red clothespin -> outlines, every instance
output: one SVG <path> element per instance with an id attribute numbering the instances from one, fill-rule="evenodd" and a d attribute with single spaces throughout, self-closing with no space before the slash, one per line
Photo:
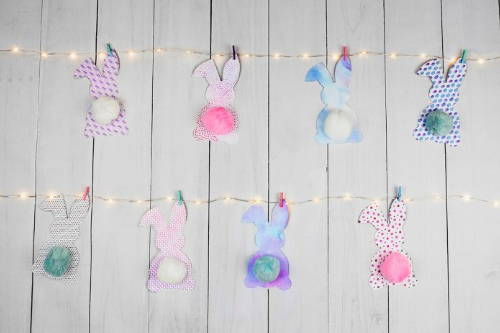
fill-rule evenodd
<path id="1" fill-rule="evenodd" d="M 348 50 L 347 46 L 343 46 L 343 58 L 346 62 L 347 61 L 348 55 Z"/>
<path id="2" fill-rule="evenodd" d="M 90 188 L 88 187 L 90 186 L 86 186 L 85 189 L 84 194 L 83 192 L 82 200 L 86 200 L 89 193 Z"/>
<path id="3" fill-rule="evenodd" d="M 283 207 L 285 200 L 284 193 L 282 192 L 280 192 L 279 199 L 279 206 L 282 207 Z"/>

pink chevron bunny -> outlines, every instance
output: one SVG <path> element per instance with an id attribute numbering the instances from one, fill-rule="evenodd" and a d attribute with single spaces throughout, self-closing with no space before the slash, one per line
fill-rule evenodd
<path id="1" fill-rule="evenodd" d="M 125 117 L 125 110 L 122 103 L 118 99 L 118 86 L 116 80 L 119 72 L 120 62 L 116 50 L 112 49 L 109 43 L 107 45 L 108 51 L 101 72 L 97 67 L 91 58 L 85 59 L 75 71 L 74 78 L 87 78 L 90 82 L 90 93 L 94 100 L 90 109 L 87 113 L 84 134 L 87 137 L 94 137 L 98 135 L 106 136 L 116 134 L 120 134 L 124 135 L 128 133 L 128 128 Z"/>
<path id="2" fill-rule="evenodd" d="M 152 225 L 155 230 L 156 236 L 155 242 L 157 247 L 160 251 L 151 261 L 149 274 L 148 289 L 151 291 L 156 292 L 163 288 L 189 290 L 193 289 L 195 284 L 192 275 L 192 267 L 190 259 L 182 250 L 185 244 L 184 231 L 184 226 L 187 218 L 186 209 L 183 201 L 179 201 L 173 205 L 171 210 L 170 223 L 166 223 L 158 208 L 154 208 L 147 212 L 142 218 L 141 225 Z"/>
<path id="3" fill-rule="evenodd" d="M 404 244 L 405 236 L 403 230 L 403 225 L 406 220 L 406 204 L 402 201 L 399 196 L 392 202 L 389 213 L 389 224 L 385 216 L 381 212 L 377 204 L 373 204 L 364 209 L 359 218 L 359 223 L 368 223 L 375 227 L 376 231 L 375 241 L 378 248 L 378 252 L 373 258 L 371 262 L 369 284 L 375 289 L 391 285 L 396 285 L 401 284 L 406 287 L 414 287 L 417 281 L 413 275 L 411 262 L 406 253 L 402 252 L 402 245 Z"/>
<path id="4" fill-rule="evenodd" d="M 198 140 L 223 141 L 231 143 L 237 142 L 237 135 L 238 117 L 231 105 L 235 97 L 234 87 L 239 78 L 240 68 L 239 60 L 233 46 L 233 55 L 224 65 L 222 80 L 220 77 L 215 63 L 212 59 L 208 60 L 197 66 L 193 73 L 194 76 L 205 78 L 209 85 L 206 91 L 206 96 L 208 103 L 202 110 L 199 116 L 193 135 Z"/>

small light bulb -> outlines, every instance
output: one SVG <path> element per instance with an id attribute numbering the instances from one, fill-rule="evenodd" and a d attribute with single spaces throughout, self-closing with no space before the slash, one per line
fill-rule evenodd
<path id="1" fill-rule="evenodd" d="M 404 197 L 403 200 L 403 202 L 407 203 L 411 202 L 411 199 L 408 197 Z"/>
<path id="2" fill-rule="evenodd" d="M 303 54 L 302 58 L 307 59 L 309 58 L 309 56 L 306 52 L 305 54 Z"/>
<path id="3" fill-rule="evenodd" d="M 280 54 L 279 53 L 275 53 L 273 56 L 274 59 L 279 59 L 280 58 Z"/>
<path id="4" fill-rule="evenodd" d="M 170 201 L 169 202 L 173 200 L 173 198 L 169 196 L 167 198 L 166 196 L 166 201 Z"/>
<path id="5" fill-rule="evenodd" d="M 321 200 L 317 197 L 314 197 L 313 200 L 314 203 L 317 203 Z"/>
<path id="6" fill-rule="evenodd" d="M 336 53 L 332 55 L 332 59 L 337 60 L 339 59 L 340 55 L 337 53 Z"/>
<path id="7" fill-rule="evenodd" d="M 55 195 L 54 193 L 49 193 L 47 196 L 49 200 L 50 200 L 54 199 Z"/>
<path id="8" fill-rule="evenodd" d="M 226 197 L 223 199 L 227 201 L 231 200 L 231 197 Z"/>
<path id="9" fill-rule="evenodd" d="M 423 53 L 419 56 L 422 58 L 426 58 L 427 55 L 424 53 Z"/>
<path id="10" fill-rule="evenodd" d="M 397 57 L 396 52 L 395 54 L 394 52 L 390 54 L 390 58 L 395 59 Z"/>
<path id="11" fill-rule="evenodd" d="M 255 203 L 258 203 L 262 200 L 258 197 L 257 197 L 254 199 Z"/>
<path id="12" fill-rule="evenodd" d="M 189 50 L 186 50 L 185 53 L 189 55 L 189 54 L 193 53 Z"/>
<path id="13" fill-rule="evenodd" d="M 479 58 L 478 61 L 479 64 L 484 64 L 485 60 L 483 58 Z"/>
<path id="14" fill-rule="evenodd" d="M 433 197 L 434 201 L 438 201 L 442 199 L 441 198 L 440 194 L 434 194 Z"/>
<path id="15" fill-rule="evenodd" d="M 200 205 L 201 203 L 201 201 L 200 200 L 196 200 L 195 203 L 196 205 Z"/>
<path id="16" fill-rule="evenodd" d="M 15 53 L 19 53 L 20 50 L 19 47 L 15 46 L 12 48 L 12 52 Z"/>
<path id="17" fill-rule="evenodd" d="M 74 52 L 70 52 L 69 57 L 71 59 L 76 59 L 77 58 L 77 54 Z"/>
<path id="18" fill-rule="evenodd" d="M 362 50 L 360 54 L 362 55 L 366 55 L 367 53 L 367 51 L 363 50 L 363 52 Z"/>
<path id="19" fill-rule="evenodd" d="M 494 207 L 499 207 L 500 205 L 500 201 L 496 200 L 498 201 L 494 201 L 493 204 Z"/>
<path id="20" fill-rule="evenodd" d="M 135 56 L 135 52 L 133 50 L 129 50 L 128 52 L 128 56 L 131 58 L 133 58 Z"/>
<path id="21" fill-rule="evenodd" d="M 19 197 L 22 199 L 26 199 L 27 198 L 27 194 L 23 192 L 19 194 Z"/>
<path id="22" fill-rule="evenodd" d="M 352 198 L 352 197 L 349 193 L 345 193 L 343 196 L 343 199 L 346 200 L 351 200 Z"/>
<path id="23" fill-rule="evenodd" d="M 248 58 L 251 56 L 248 54 L 244 54 L 243 57 Z"/>
<path id="24" fill-rule="evenodd" d="M 464 194 L 462 197 L 463 200 L 465 201 L 469 201 L 471 200 L 471 196 L 468 194 Z"/>
<path id="25" fill-rule="evenodd" d="M 144 201 L 140 200 L 136 200 L 137 205 L 138 204 L 140 204 Z"/>
<path id="26" fill-rule="evenodd" d="M 41 55 L 42 58 L 47 58 L 48 57 L 48 53 L 46 52 L 42 52 Z"/>
<path id="27" fill-rule="evenodd" d="M 157 48 L 155 51 L 155 52 L 160 54 L 161 53 L 164 51 L 160 48 Z"/>
<path id="28" fill-rule="evenodd" d="M 105 58 L 106 54 L 105 52 L 99 52 L 98 55 L 100 58 Z"/>
<path id="29" fill-rule="evenodd" d="M 115 201 L 111 198 L 107 199 L 106 202 L 109 202 L 107 203 L 111 204 Z"/>

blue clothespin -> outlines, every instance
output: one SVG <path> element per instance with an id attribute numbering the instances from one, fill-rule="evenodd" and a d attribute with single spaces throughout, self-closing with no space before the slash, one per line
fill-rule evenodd
<path id="1" fill-rule="evenodd" d="M 467 55 L 468 53 L 467 49 L 464 49 L 462 52 L 461 60 L 459 60 L 463 63 L 466 63 L 467 59 Z"/>
<path id="2" fill-rule="evenodd" d="M 113 56 L 113 51 L 112 47 L 110 43 L 107 43 L 106 46 L 106 48 L 108 56 Z"/>
<path id="3" fill-rule="evenodd" d="M 402 191 L 402 187 L 400 184 L 398 187 L 397 185 L 396 192 L 396 198 L 397 200 L 401 200 Z"/>
<path id="4" fill-rule="evenodd" d="M 177 200 L 179 205 L 182 205 L 183 204 L 183 200 L 182 195 L 180 190 L 178 190 L 177 193 Z"/>

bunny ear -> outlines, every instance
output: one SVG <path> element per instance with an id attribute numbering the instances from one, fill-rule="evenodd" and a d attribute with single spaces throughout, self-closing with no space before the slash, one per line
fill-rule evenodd
<path id="1" fill-rule="evenodd" d="M 64 218 L 64 220 L 67 216 L 66 204 L 64 199 L 61 195 L 57 197 L 53 198 L 42 201 L 39 205 L 40 209 L 44 211 L 52 212 L 54 218 L 59 219 Z"/>
<path id="2" fill-rule="evenodd" d="M 115 80 L 118 75 L 120 67 L 120 61 L 118 55 L 114 49 L 111 56 L 107 55 L 104 61 L 102 73 L 103 75 L 104 76 L 112 80 Z"/>
<path id="3" fill-rule="evenodd" d="M 312 67 L 307 73 L 305 79 L 306 82 L 319 81 L 320 85 L 324 87 L 333 84 L 333 81 L 331 76 L 328 70 L 323 63 L 319 63 Z"/>
<path id="4" fill-rule="evenodd" d="M 338 87 L 346 89 L 348 90 L 352 75 L 352 67 L 351 62 L 349 57 L 345 57 L 341 56 L 335 67 L 335 83 Z"/>
<path id="5" fill-rule="evenodd" d="M 391 205 L 389 213 L 389 219 L 391 223 L 398 223 L 403 224 L 406 220 L 406 211 L 407 211 L 405 202 L 402 200 L 398 200 L 399 199 L 394 199 Z"/>
<path id="6" fill-rule="evenodd" d="M 163 217 L 157 207 L 155 207 L 146 212 L 141 219 L 140 225 L 146 226 L 151 224 L 155 225 L 154 221 L 164 222 Z"/>
<path id="7" fill-rule="evenodd" d="M 280 205 L 278 202 L 274 207 L 272 212 L 272 216 L 271 223 L 272 225 L 279 228 L 279 229 L 284 230 L 288 224 L 289 214 L 288 206 L 287 205 L 285 200 L 283 203 L 283 207 L 280 207 Z"/>
<path id="8" fill-rule="evenodd" d="M 193 76 L 205 78 L 209 84 L 210 85 L 220 82 L 220 77 L 215 64 L 213 60 L 209 59 L 196 67 L 193 73 Z"/>
<path id="9" fill-rule="evenodd" d="M 170 219 L 170 225 L 174 226 L 175 225 L 183 225 L 186 223 L 187 215 L 186 208 L 184 202 L 180 203 L 180 205 L 177 201 L 173 206 L 171 210 Z"/>
<path id="10" fill-rule="evenodd" d="M 255 206 L 252 206 L 246 211 L 242 217 L 242 222 L 245 223 L 254 223 L 259 228 L 257 229 L 262 229 L 267 223 L 267 219 L 264 211 L 262 207 L 258 205 L 253 205 Z"/>
<path id="11" fill-rule="evenodd" d="M 238 57 L 236 55 L 235 59 L 231 58 L 225 63 L 223 71 L 223 82 L 228 83 L 233 86 L 235 85 L 238 80 L 240 71 L 240 65 Z"/>
<path id="12" fill-rule="evenodd" d="M 78 219 L 83 218 L 86 214 L 90 206 L 90 201 L 88 197 L 85 200 L 81 199 L 75 199 L 72 204 L 70 209 L 69 218 L 74 218 Z"/>
<path id="13" fill-rule="evenodd" d="M 461 61 L 462 60 L 458 60 L 449 68 L 446 81 L 449 83 L 455 82 L 455 87 L 458 88 L 461 84 L 465 76 L 467 69 L 467 65 L 466 63 Z"/>
<path id="14" fill-rule="evenodd" d="M 359 217 L 358 222 L 361 223 L 367 223 L 371 224 L 376 228 L 383 227 L 386 223 L 386 219 L 382 214 L 377 204 L 371 204 L 362 211 Z"/>
<path id="15" fill-rule="evenodd" d="M 438 59 L 431 59 L 420 66 L 416 73 L 417 75 L 426 76 L 430 78 L 433 84 L 440 83 L 442 83 L 444 80 L 443 74 L 441 66 L 441 61 Z"/>

